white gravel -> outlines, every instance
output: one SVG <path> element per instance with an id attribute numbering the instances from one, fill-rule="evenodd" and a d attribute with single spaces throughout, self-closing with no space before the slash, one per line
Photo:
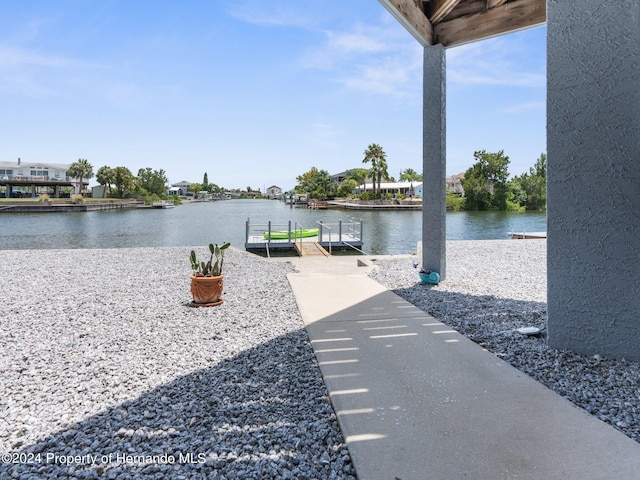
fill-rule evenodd
<path id="1" fill-rule="evenodd" d="M 218 307 L 190 308 L 188 248 L 145 248 L 140 249 L 0 251 L 0 478 L 30 479 L 49 478 L 134 478 L 353 479 L 355 474 L 286 277 L 293 268 L 290 263 L 270 261 L 229 249 L 225 266 L 225 303 Z M 542 241 L 455 241 L 447 243 L 447 280 L 437 286 L 422 285 L 409 257 L 376 260 L 373 278 L 637 441 L 640 437 L 640 367 L 638 363 L 584 356 L 548 348 L 543 337 L 527 337 L 516 332 L 519 327 L 536 326 L 544 332 L 546 317 L 546 243 Z"/>
<path id="2" fill-rule="evenodd" d="M 375 263 L 379 267 L 371 272 L 372 278 L 441 321 L 449 325 L 514 366 L 602 420 L 610 424 L 631 438 L 640 441 L 640 362 L 604 359 L 599 356 L 587 357 L 570 352 L 549 348 L 546 344 L 546 242 L 542 240 L 496 241 L 447 241 L 447 276 L 445 281 L 436 286 L 422 285 L 412 264 L 415 258 L 378 259 Z M 538 327 L 542 336 L 525 336 L 516 331 L 522 327 Z"/>
<path id="3" fill-rule="evenodd" d="M 277 478 L 354 479 L 350 459 L 286 277 L 293 268 L 290 263 L 272 262 L 230 248 L 225 261 L 225 301 L 220 307 L 190 308 L 188 248 L 152 248 L 144 249 L 0 251 L 0 478 L 220 478 L 266 479 Z"/>

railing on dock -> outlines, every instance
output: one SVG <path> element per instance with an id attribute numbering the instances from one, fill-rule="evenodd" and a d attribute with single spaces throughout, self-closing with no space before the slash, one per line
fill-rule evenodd
<path id="1" fill-rule="evenodd" d="M 333 249 L 353 249 L 366 255 L 361 249 L 363 242 L 363 221 L 351 219 L 347 221 L 340 220 L 332 223 L 321 221 L 316 222 L 318 233 L 311 236 L 306 236 L 302 233 L 307 229 L 297 222 L 288 221 L 286 224 L 269 222 L 261 224 L 253 224 L 247 217 L 245 233 L 245 246 L 246 250 L 263 251 L 269 257 L 274 250 L 296 250 L 296 243 L 300 244 L 297 250 L 302 251 L 302 243 L 313 242 L 324 248 L 331 254 Z M 273 238 L 276 232 L 278 238 Z"/>

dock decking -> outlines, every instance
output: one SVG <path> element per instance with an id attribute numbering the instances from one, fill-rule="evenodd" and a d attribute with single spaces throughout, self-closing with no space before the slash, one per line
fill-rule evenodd
<path id="1" fill-rule="evenodd" d="M 272 252 L 295 252 L 301 256 L 309 256 L 313 254 L 330 255 L 333 249 L 340 250 L 352 249 L 356 251 L 362 252 L 363 241 L 362 236 L 362 221 L 330 223 L 318 222 L 316 226 L 320 229 L 318 235 L 309 237 L 297 238 L 295 232 L 303 227 L 290 223 L 286 225 L 264 224 L 251 224 L 249 218 L 246 223 L 245 249 L 250 252 L 259 253 L 266 253 L 268 257 Z M 281 239 L 265 239 L 264 232 L 283 231 L 289 231 L 289 238 Z"/>

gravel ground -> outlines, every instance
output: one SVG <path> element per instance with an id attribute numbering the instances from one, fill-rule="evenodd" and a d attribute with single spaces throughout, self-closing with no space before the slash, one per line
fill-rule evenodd
<path id="1" fill-rule="evenodd" d="M 587 357 L 566 351 L 549 348 L 545 340 L 546 314 L 546 242 L 537 240 L 523 241 L 506 240 L 502 241 L 447 241 L 447 279 L 437 286 L 421 285 L 411 258 L 381 259 L 375 262 L 378 268 L 371 272 L 372 278 L 431 315 L 454 328 L 477 343 L 593 415 L 610 424 L 636 441 L 640 441 L 640 363 L 622 360 L 609 360 L 599 356 Z M 517 332 L 518 328 L 530 326 L 541 328 L 542 336 L 524 336 Z"/>
<path id="2" fill-rule="evenodd" d="M 354 479 L 353 469 L 285 274 L 294 270 L 287 262 L 271 262 L 234 249 L 227 252 L 224 303 L 217 308 L 190 308 L 188 248 L 158 248 L 150 249 L 0 251 L 0 433 L 0 478 L 139 478 Z M 420 285 L 411 258 L 379 259 L 371 277 L 578 405 L 638 441 L 640 437 L 640 367 L 639 363 L 584 356 L 548 348 L 543 337 L 523 337 L 515 329 L 534 325 L 544 330 L 546 317 L 546 245 L 545 241 L 449 241 L 447 280 L 437 286 Z"/>
<path id="3" fill-rule="evenodd" d="M 0 478 L 218 478 L 269 479 L 273 478 L 352 479 L 355 474 L 286 276 L 293 268 L 289 263 L 271 262 L 230 248 L 225 261 L 225 301 L 220 307 L 190 308 L 188 248 L 150 248 L 146 249 L 0 251 L 0 433 Z"/>

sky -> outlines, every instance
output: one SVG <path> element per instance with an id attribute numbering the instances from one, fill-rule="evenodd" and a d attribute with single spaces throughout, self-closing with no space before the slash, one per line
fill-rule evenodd
<path id="1" fill-rule="evenodd" d="M 71 163 L 83 157 L 95 168 L 125 166 L 135 175 L 140 168 L 164 169 L 170 183 L 182 181 L 202 182 L 205 171 L 210 182 L 226 188 L 263 189 L 275 185 L 287 190 L 294 188 L 297 177 L 313 167 L 335 173 L 361 167 L 367 145 L 379 143 L 386 153 L 389 174 L 397 178 L 407 167 L 422 173 L 422 46 L 375 0 L 39 0 L 0 2 L 0 161 Z M 474 151 L 503 152 L 510 158 L 509 171 L 513 177 L 529 170 L 546 147 L 546 26 L 447 49 L 447 175 L 462 173 L 474 163 Z"/>

